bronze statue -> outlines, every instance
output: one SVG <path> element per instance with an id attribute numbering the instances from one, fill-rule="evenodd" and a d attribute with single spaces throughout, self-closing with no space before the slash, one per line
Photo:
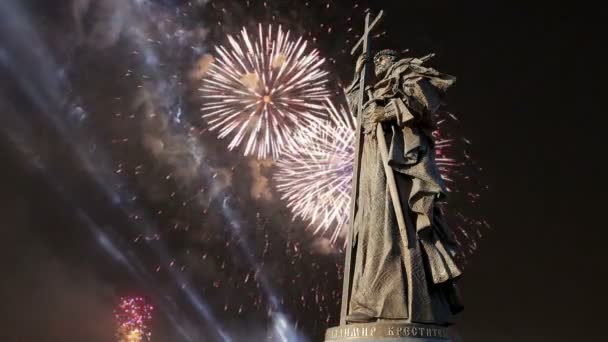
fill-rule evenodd
<path id="1" fill-rule="evenodd" d="M 373 57 L 374 69 L 377 82 L 368 90 L 371 96 L 364 106 L 362 120 L 363 140 L 360 163 L 361 167 L 353 238 L 354 268 L 351 293 L 349 297 L 347 322 L 367 322 L 379 319 L 396 320 L 424 323 L 450 323 L 452 314 L 462 310 L 453 282 L 461 273 L 454 261 L 456 246 L 451 230 L 445 223 L 436 202 L 445 196 L 445 188 L 434 160 L 432 131 L 435 130 L 434 115 L 441 105 L 441 97 L 454 81 L 454 77 L 440 73 L 423 65 L 431 57 L 398 59 L 398 53 L 392 50 L 382 50 Z M 359 76 L 368 55 L 362 54 L 357 64 L 355 79 L 347 91 L 350 104 L 354 104 L 359 91 Z M 389 172 L 393 172 L 395 184 L 388 183 L 379 144 L 387 142 Z M 396 213 L 389 187 L 396 187 L 400 210 Z M 403 215 L 405 223 L 404 231 L 398 224 L 397 215 Z"/>
<path id="2" fill-rule="evenodd" d="M 402 57 L 395 50 L 384 50 L 377 52 L 371 61 L 367 39 L 370 29 L 368 16 L 363 41 L 364 52 L 357 61 L 354 80 L 346 91 L 352 113 L 358 113 L 359 128 L 351 220 L 351 230 L 348 243 L 340 329 L 329 330 L 326 341 L 352 336 L 372 337 L 381 335 L 359 335 L 359 327 L 368 334 L 372 326 L 360 324 L 374 322 L 389 337 L 391 329 L 410 332 L 431 327 L 444 327 L 452 323 L 453 315 L 463 309 L 455 283 L 461 272 L 455 262 L 456 244 L 452 231 L 442 218 L 442 212 L 436 204 L 445 197 L 445 187 L 434 159 L 434 143 L 432 132 L 436 129 L 434 115 L 441 106 L 444 93 L 455 81 L 454 77 L 441 73 L 425 64 L 433 54 L 421 58 Z M 373 63 L 375 80 L 369 85 L 365 84 L 367 65 Z M 429 331 L 429 335 L 403 335 L 403 337 L 447 338 L 444 331 L 435 336 Z M 345 328 L 357 325 L 356 330 Z M 389 324 L 406 324 L 397 327 Z"/>

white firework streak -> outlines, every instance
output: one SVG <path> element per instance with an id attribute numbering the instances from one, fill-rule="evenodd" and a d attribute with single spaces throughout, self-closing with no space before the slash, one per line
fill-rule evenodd
<path id="1" fill-rule="evenodd" d="M 323 104 L 325 99 L 330 93 L 327 88 L 327 72 L 320 69 L 326 60 L 320 57 L 318 50 L 308 48 L 307 42 L 301 37 L 294 41 L 290 39 L 290 31 L 284 32 L 279 25 L 274 36 L 272 25 L 265 31 L 260 23 L 257 37 L 251 38 L 244 27 L 237 38 L 228 35 L 229 48 L 222 46 L 215 47 L 216 56 L 200 89 L 206 102 L 201 109 L 211 131 L 218 131 L 218 138 L 232 137 L 228 147 L 230 151 L 244 144 L 244 156 L 253 155 L 261 159 L 269 157 L 277 159 L 285 148 L 293 143 L 294 130 L 298 127 L 307 126 L 326 118 Z"/>
<path id="2" fill-rule="evenodd" d="M 296 136 L 294 148 L 287 149 L 277 164 L 277 170 L 275 174 L 276 185 L 282 199 L 286 201 L 294 216 L 308 222 L 313 228 L 313 234 L 323 233 L 328 235 L 332 244 L 346 235 L 350 205 L 355 149 L 355 125 L 353 116 L 343 108 L 338 109 L 328 100 L 325 106 L 330 119 L 298 129 Z M 452 139 L 442 139 L 439 131 L 434 134 L 436 139 L 435 155 L 437 164 L 443 178 L 448 183 L 452 182 L 449 176 L 451 170 L 461 163 L 446 155 L 446 151 L 452 146 Z M 443 119 L 438 124 L 443 124 Z"/>

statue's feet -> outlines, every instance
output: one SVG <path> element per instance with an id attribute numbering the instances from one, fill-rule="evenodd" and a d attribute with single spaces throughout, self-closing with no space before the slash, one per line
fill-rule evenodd
<path id="1" fill-rule="evenodd" d="M 346 322 L 349 323 L 367 323 L 376 321 L 376 318 L 361 312 L 354 312 L 346 316 Z"/>

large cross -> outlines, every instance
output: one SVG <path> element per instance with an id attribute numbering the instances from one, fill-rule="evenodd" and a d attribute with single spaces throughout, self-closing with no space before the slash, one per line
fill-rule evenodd
<path id="1" fill-rule="evenodd" d="M 369 63 L 366 61 L 361 72 L 357 107 L 357 120 L 356 139 L 353 182 L 352 186 L 351 205 L 349 220 L 350 224 L 346 250 L 346 259 L 345 261 L 341 311 L 340 320 L 340 325 L 346 324 L 346 317 L 348 313 L 348 308 L 351 289 L 352 287 L 350 283 L 354 270 L 351 266 L 352 251 L 354 247 L 353 241 L 354 233 L 354 220 L 357 209 L 356 205 L 358 193 L 360 173 L 360 167 L 362 140 L 362 121 L 365 90 L 366 76 L 368 72 Z M 370 43 L 370 34 L 372 30 L 378 23 L 382 17 L 383 12 L 381 10 L 370 25 L 370 13 L 366 14 L 364 32 L 361 38 L 352 49 L 351 55 L 354 55 L 361 46 L 362 52 L 368 55 L 368 59 L 371 50 Z"/>

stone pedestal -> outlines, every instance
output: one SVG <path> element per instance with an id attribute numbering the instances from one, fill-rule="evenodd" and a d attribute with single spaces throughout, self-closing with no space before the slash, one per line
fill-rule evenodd
<path id="1" fill-rule="evenodd" d="M 451 342 L 447 327 L 423 324 L 380 322 L 374 322 L 372 323 L 350 324 L 331 328 L 326 331 L 325 342 L 416 342 Z"/>

